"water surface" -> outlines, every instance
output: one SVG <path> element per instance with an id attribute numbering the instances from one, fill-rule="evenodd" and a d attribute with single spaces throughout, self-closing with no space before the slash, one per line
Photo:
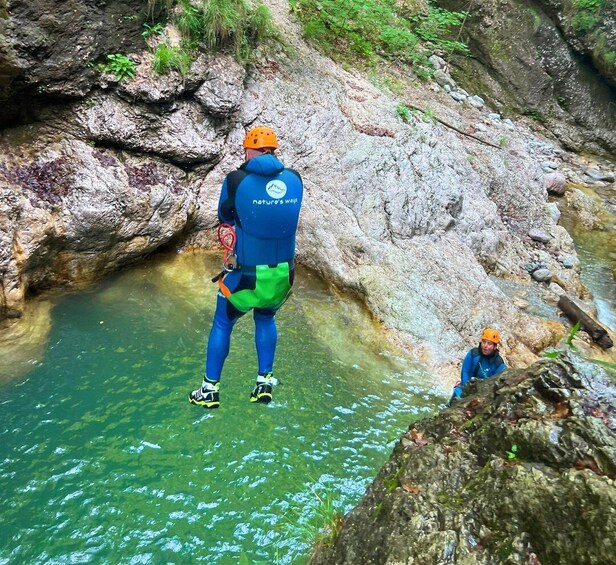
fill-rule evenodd
<path id="1" fill-rule="evenodd" d="M 28 370 L 0 379 L 0 563 L 179 563 L 299 563 L 309 551 L 308 524 L 315 521 L 323 501 L 331 501 L 344 513 L 352 508 L 389 455 L 393 442 L 412 420 L 432 412 L 444 401 L 445 392 L 434 388 L 432 380 L 386 343 L 380 330 L 359 305 L 330 289 L 312 274 L 299 270 L 294 296 L 278 315 L 279 338 L 275 374 L 284 383 L 274 389 L 274 401 L 268 406 L 250 404 L 248 397 L 257 371 L 251 318 L 247 315 L 236 327 L 221 386 L 221 408 L 211 412 L 187 403 L 187 392 L 199 384 L 203 368 L 203 351 L 213 313 L 216 287 L 208 281 L 218 267 L 211 256 L 188 253 L 178 256 L 163 256 L 114 277 L 95 290 L 54 299 L 49 337 L 40 357 L 26 359 Z M 8 352 L 0 350 L 6 372 Z"/>
<path id="2" fill-rule="evenodd" d="M 593 187 L 584 189 L 585 194 L 592 196 L 599 205 L 603 229 L 588 230 L 578 221 L 575 213 L 559 202 L 559 207 L 562 213 L 560 222 L 573 238 L 582 270 L 580 276 L 583 283 L 589 288 L 593 295 L 593 300 L 597 310 L 597 318 L 599 322 L 616 332 L 616 218 L 612 185 L 611 187 Z"/>

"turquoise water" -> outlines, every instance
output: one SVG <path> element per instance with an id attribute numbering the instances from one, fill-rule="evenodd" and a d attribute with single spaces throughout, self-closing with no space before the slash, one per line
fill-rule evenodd
<path id="1" fill-rule="evenodd" d="M 51 326 L 40 357 L 15 360 L 12 375 L 5 345 L 3 366 L 10 369 L 0 380 L 0 563 L 15 563 L 300 563 L 310 551 L 310 525 L 318 523 L 323 502 L 332 502 L 342 513 L 351 509 L 389 455 L 393 443 L 413 419 L 432 413 L 445 399 L 425 375 L 387 345 L 377 328 L 358 304 L 334 292 L 309 272 L 299 270 L 294 295 L 278 315 L 279 338 L 275 374 L 283 383 L 274 389 L 274 402 L 267 406 L 250 404 L 248 397 L 256 373 L 252 321 L 247 315 L 237 325 L 222 381 L 220 409 L 212 412 L 188 404 L 187 393 L 199 384 L 203 365 L 203 351 L 213 313 L 216 287 L 207 280 L 218 269 L 213 257 L 188 253 L 177 256 L 161 256 L 109 280 L 94 290 L 52 299 Z"/>
<path id="2" fill-rule="evenodd" d="M 594 194 L 595 200 L 599 203 L 600 215 L 604 226 L 603 230 L 588 230 L 578 221 L 575 213 L 561 206 L 562 214 L 560 222 L 570 234 L 574 241 L 577 254 L 582 268 L 580 278 L 592 293 L 595 306 L 597 310 L 596 316 L 599 322 L 616 332 L 616 214 L 614 214 L 614 200 L 611 196 L 610 188 L 591 188 L 585 190 L 585 194 Z"/>

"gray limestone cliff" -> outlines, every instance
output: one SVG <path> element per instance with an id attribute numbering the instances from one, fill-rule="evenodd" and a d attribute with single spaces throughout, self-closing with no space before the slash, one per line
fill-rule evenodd
<path id="1" fill-rule="evenodd" d="M 469 42 L 472 57 L 452 57 L 453 73 L 465 88 L 478 92 L 497 109 L 509 115 L 526 114 L 546 125 L 567 146 L 572 149 L 616 154 L 616 4 L 607 0 L 577 2 L 573 0 L 480 0 L 469 4 L 460 0 L 439 0 L 439 4 L 455 10 L 469 10 L 460 36 Z"/>
<path id="2" fill-rule="evenodd" d="M 572 240 L 550 213 L 542 170 L 533 149 L 538 141 L 529 129 L 487 120 L 485 110 L 471 108 L 462 113 L 448 95 L 408 83 L 404 99 L 431 109 L 457 128 L 414 117 L 407 123 L 395 111 L 401 99 L 374 86 L 358 73 L 344 70 L 306 45 L 283 0 L 268 2 L 287 47 L 260 57 L 245 70 L 226 54 L 200 56 L 185 78 L 174 72 L 160 77 L 152 72 L 152 54 L 137 33 L 145 16 L 143 5 L 77 0 L 68 13 L 65 3 L 12 1 L 0 13 L 3 29 L 0 53 L 0 91 L 5 98 L 0 137 L 0 318 L 21 316 L 27 296 L 49 287 L 82 285 L 165 246 L 215 246 L 216 204 L 223 175 L 242 163 L 241 144 L 245 129 L 261 123 L 274 127 L 281 137 L 281 160 L 302 173 L 307 191 L 298 236 L 298 259 L 332 283 L 358 295 L 393 337 L 424 361 L 457 359 L 485 326 L 497 325 L 506 335 L 503 349 L 513 363 L 525 363 L 563 332 L 562 324 L 545 322 L 519 309 L 497 284 L 504 279 L 534 286 L 526 265 L 539 261 L 571 296 L 584 295 Z M 109 33 L 138 65 L 134 80 L 121 80 L 92 68 L 91 59 L 111 49 Z M 486 144 L 459 132 L 475 130 L 480 123 Z M 541 292 L 553 293 L 554 287 L 544 283 Z M 541 242 L 529 236 L 540 229 Z"/>

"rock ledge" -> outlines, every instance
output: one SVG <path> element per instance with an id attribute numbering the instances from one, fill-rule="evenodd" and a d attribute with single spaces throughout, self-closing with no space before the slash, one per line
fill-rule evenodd
<path id="1" fill-rule="evenodd" d="M 383 468 L 357 507 L 348 515 L 333 547 L 317 548 L 311 564 L 478 563 L 510 564 L 614 563 L 613 548 L 616 542 L 616 407 L 614 386 L 600 367 L 563 352 L 557 359 L 542 359 L 526 370 L 507 371 L 497 378 L 468 386 L 464 399 L 432 419 L 415 422 L 395 446 L 391 459 Z"/>

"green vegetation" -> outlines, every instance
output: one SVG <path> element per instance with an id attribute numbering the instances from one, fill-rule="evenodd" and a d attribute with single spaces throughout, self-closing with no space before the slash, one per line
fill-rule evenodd
<path id="1" fill-rule="evenodd" d="M 458 494 L 453 494 L 447 491 L 441 491 L 436 494 L 437 501 L 441 504 L 457 510 L 462 510 L 464 503 L 464 499 Z"/>
<path id="2" fill-rule="evenodd" d="M 511 461 L 517 461 L 518 459 L 518 448 L 517 444 L 512 444 L 510 451 L 506 451 L 507 459 Z"/>
<path id="3" fill-rule="evenodd" d="M 316 518 L 318 526 L 311 531 L 311 539 L 315 548 L 321 546 L 331 546 L 336 540 L 344 522 L 344 516 L 336 507 L 332 498 L 328 496 L 324 499 L 319 498 L 317 494 L 315 493 L 320 503 L 318 509 Z"/>
<path id="4" fill-rule="evenodd" d="M 396 106 L 396 113 L 403 121 L 407 123 L 410 122 L 411 118 L 411 111 L 408 106 L 402 103 L 401 103 Z"/>
<path id="5" fill-rule="evenodd" d="M 542 14 L 537 8 L 531 7 L 530 10 L 531 15 L 533 19 L 533 28 L 534 34 L 538 32 L 543 22 L 543 18 Z"/>
<path id="6" fill-rule="evenodd" d="M 566 110 L 568 106 L 568 102 L 566 97 L 560 96 L 556 98 L 559 105 L 562 109 Z"/>
<path id="7" fill-rule="evenodd" d="M 468 46 L 451 35 L 451 30 L 463 23 L 466 13 L 449 11 L 429 4 L 424 10 L 409 11 L 408 4 L 402 6 L 394 0 L 291 0 L 292 9 L 303 24 L 305 37 L 317 42 L 325 53 L 340 62 L 366 63 L 374 66 L 379 59 L 395 61 L 411 64 L 419 78 L 429 78 L 433 72 L 427 61 L 427 57 L 436 50 L 449 54 L 455 51 L 468 53 Z"/>
<path id="8" fill-rule="evenodd" d="M 399 95 L 404 92 L 404 84 L 399 80 L 395 79 L 391 77 L 384 77 L 382 81 L 383 82 L 383 86 L 387 88 L 391 93 Z"/>
<path id="9" fill-rule="evenodd" d="M 598 17 L 592 13 L 586 12 L 582 12 L 575 15 L 572 19 L 572 26 L 576 32 L 584 34 L 589 32 L 596 27 L 598 21 Z"/>
<path id="10" fill-rule="evenodd" d="M 580 322 L 578 321 L 571 329 L 566 339 L 566 343 L 572 351 L 576 351 L 577 350 L 575 346 L 573 344 L 573 340 L 577 334 L 580 330 Z"/>
<path id="11" fill-rule="evenodd" d="M 574 3 L 575 8 L 580 11 L 595 11 L 600 9 L 604 5 L 604 0 L 575 0 Z"/>
<path id="12" fill-rule="evenodd" d="M 115 54 L 106 54 L 106 64 L 100 64 L 98 69 L 104 72 L 114 74 L 119 81 L 128 78 L 134 78 L 136 69 L 136 63 L 128 57 L 122 54 L 117 53 Z"/>
<path id="13" fill-rule="evenodd" d="M 161 36 L 164 32 L 164 27 L 162 23 L 157 23 L 151 26 L 145 22 L 143 25 L 144 31 L 140 34 L 146 39 L 155 36 Z"/>
<path id="14" fill-rule="evenodd" d="M 598 364 L 603 367 L 613 372 L 614 371 L 616 370 L 616 363 L 611 362 L 598 359 L 591 359 L 585 358 L 593 362 Z"/>
<path id="15" fill-rule="evenodd" d="M 572 19 L 572 26 L 577 33 L 586 34 L 593 30 L 599 21 L 598 14 L 603 5 L 605 0 L 574 0 L 574 4 L 575 14 Z"/>
<path id="16" fill-rule="evenodd" d="M 556 359 L 559 357 L 560 353 L 560 351 L 556 350 L 558 351 L 545 351 L 543 352 L 543 356 L 549 359 Z"/>
<path id="17" fill-rule="evenodd" d="M 595 34 L 596 41 L 595 46 L 594 52 L 597 56 L 599 60 L 603 60 L 608 67 L 616 66 L 616 51 L 612 51 L 609 46 L 604 30 L 600 29 Z"/>
<path id="18" fill-rule="evenodd" d="M 522 113 L 525 115 L 534 121 L 535 121 L 541 124 L 546 124 L 547 121 L 546 118 L 543 114 L 538 111 L 534 110 L 528 110 Z"/>
<path id="19" fill-rule="evenodd" d="M 436 115 L 433 109 L 429 107 L 428 107 L 424 110 L 423 114 L 422 119 L 425 123 L 436 123 L 437 120 Z"/>
<path id="20" fill-rule="evenodd" d="M 305 507 L 297 508 L 290 508 L 289 514 L 296 515 L 297 520 L 293 522 L 287 522 L 283 527 L 294 537 L 298 537 L 305 543 L 311 547 L 316 551 L 319 547 L 332 545 L 335 541 L 339 533 L 344 521 L 343 513 L 340 511 L 339 506 L 335 501 L 332 493 L 328 493 L 320 497 L 315 491 L 312 491 L 315 497 L 317 502 L 314 508 L 314 512 L 308 520 L 303 520 L 301 516 L 305 514 Z"/>
<path id="21" fill-rule="evenodd" d="M 404 470 L 401 466 L 396 472 L 390 475 L 384 479 L 383 483 L 387 494 L 390 494 L 396 490 L 400 485 L 400 478 L 404 471 Z"/>
<path id="22" fill-rule="evenodd" d="M 190 68 L 192 61 L 191 54 L 178 47 L 174 47 L 165 42 L 158 45 L 154 51 L 153 66 L 154 71 L 159 74 L 164 74 L 171 70 L 176 70 L 184 77 Z"/>
<path id="23" fill-rule="evenodd" d="M 154 14 L 157 9 L 161 9 L 168 14 L 170 20 L 178 29 L 182 37 L 181 45 L 172 49 L 180 50 L 192 59 L 194 50 L 200 45 L 209 51 L 222 51 L 232 53 L 237 61 L 244 64 L 250 60 L 256 47 L 274 42 L 281 42 L 280 37 L 273 24 L 269 9 L 262 4 L 254 4 L 248 0 L 211 0 L 193 4 L 190 0 L 148 0 L 149 13 Z M 146 27 L 143 34 L 146 39 L 154 35 L 163 35 L 157 31 L 162 29 L 161 23 Z M 186 56 L 181 57 L 176 53 L 171 59 L 176 62 L 181 61 L 184 66 Z M 159 57 L 164 60 L 168 55 L 163 49 Z M 177 68 L 175 64 L 168 66 L 163 63 L 164 69 Z"/>

